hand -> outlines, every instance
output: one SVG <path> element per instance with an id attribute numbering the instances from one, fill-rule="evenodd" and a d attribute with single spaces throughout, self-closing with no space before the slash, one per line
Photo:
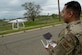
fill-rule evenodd
<path id="1" fill-rule="evenodd" d="M 57 40 L 53 40 L 53 42 L 57 44 L 58 41 Z"/>
<path id="2" fill-rule="evenodd" d="M 49 55 L 53 55 L 54 51 L 52 46 L 49 45 L 48 48 L 44 48 L 48 51 Z"/>

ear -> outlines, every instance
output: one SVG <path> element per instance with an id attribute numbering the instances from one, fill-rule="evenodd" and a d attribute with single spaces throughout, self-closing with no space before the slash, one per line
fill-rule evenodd
<path id="1" fill-rule="evenodd" d="M 69 11 L 69 17 L 73 17 L 73 11 Z"/>

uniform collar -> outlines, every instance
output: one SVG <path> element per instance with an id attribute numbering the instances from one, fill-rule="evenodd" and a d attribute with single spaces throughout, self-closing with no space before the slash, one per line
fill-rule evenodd
<path id="1" fill-rule="evenodd" d="M 74 25 L 81 23 L 81 21 L 80 20 L 76 20 L 78 21 L 74 21 L 67 24 L 69 25 L 76 24 Z"/>
<path id="2" fill-rule="evenodd" d="M 75 21 L 68 23 L 66 28 L 68 28 L 74 25 L 81 23 L 81 20 L 76 20 L 78 21 Z"/>

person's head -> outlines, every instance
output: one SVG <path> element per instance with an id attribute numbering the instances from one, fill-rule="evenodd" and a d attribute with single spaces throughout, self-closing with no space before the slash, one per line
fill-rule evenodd
<path id="1" fill-rule="evenodd" d="M 78 20 L 80 19 L 81 7 L 81 5 L 76 1 L 71 1 L 67 3 L 64 5 L 63 11 L 62 9 L 62 14 L 61 14 L 63 18 L 65 23 L 68 23 L 73 21 Z"/>

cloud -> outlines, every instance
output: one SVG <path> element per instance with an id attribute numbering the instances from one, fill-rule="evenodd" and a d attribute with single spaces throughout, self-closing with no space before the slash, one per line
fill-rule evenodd
<path id="1" fill-rule="evenodd" d="M 0 17 L 5 18 L 9 18 L 7 19 L 12 18 L 10 19 L 14 18 L 23 17 L 23 15 L 24 11 L 20 10 L 22 11 L 2 11 L 0 14 L 1 15 L 3 16 L 0 16 Z"/>
<path id="2" fill-rule="evenodd" d="M 55 0 L 47 0 L 47 1 L 43 7 L 42 6 L 43 10 L 42 14 L 46 14 L 50 13 L 50 14 L 54 13 L 58 14 L 58 0 L 53 1 Z M 71 0 L 60 0 L 60 10 L 61 12 L 63 8 L 65 3 L 70 2 L 68 1 L 73 1 Z M 79 2 L 80 2 L 81 6 L 82 4 L 82 0 L 75 0 Z"/>
<path id="3" fill-rule="evenodd" d="M 10 5 L 15 5 L 20 2 L 19 1 L 19 0 L 11 0 L 9 1 Z"/>
<path id="4" fill-rule="evenodd" d="M 20 6 L 26 2 L 35 2 L 37 4 L 41 4 L 39 5 L 43 6 L 47 0 L 38 0 L 40 1 L 32 0 L 0 0 L 0 19 L 3 18 L 11 19 L 12 18 L 18 17 L 22 17 L 24 13 L 24 7 Z"/>
<path id="5" fill-rule="evenodd" d="M 57 1 L 59 0 L 36 0 L 38 1 L 34 0 L 0 0 L 0 18 L 5 18 L 9 19 L 14 18 L 23 17 L 24 11 L 25 13 L 24 7 L 20 6 L 26 2 L 35 2 L 33 3 L 41 5 L 42 9 L 43 9 L 41 13 L 41 14 L 45 15 L 43 14 L 49 14 L 47 13 L 51 14 L 54 13 L 58 13 L 58 5 Z M 67 1 L 72 1 L 70 0 L 60 0 L 60 9 L 62 10 L 65 3 L 69 2 Z M 82 0 L 75 0 L 79 2 L 80 2 L 81 6 L 82 4 Z"/>

